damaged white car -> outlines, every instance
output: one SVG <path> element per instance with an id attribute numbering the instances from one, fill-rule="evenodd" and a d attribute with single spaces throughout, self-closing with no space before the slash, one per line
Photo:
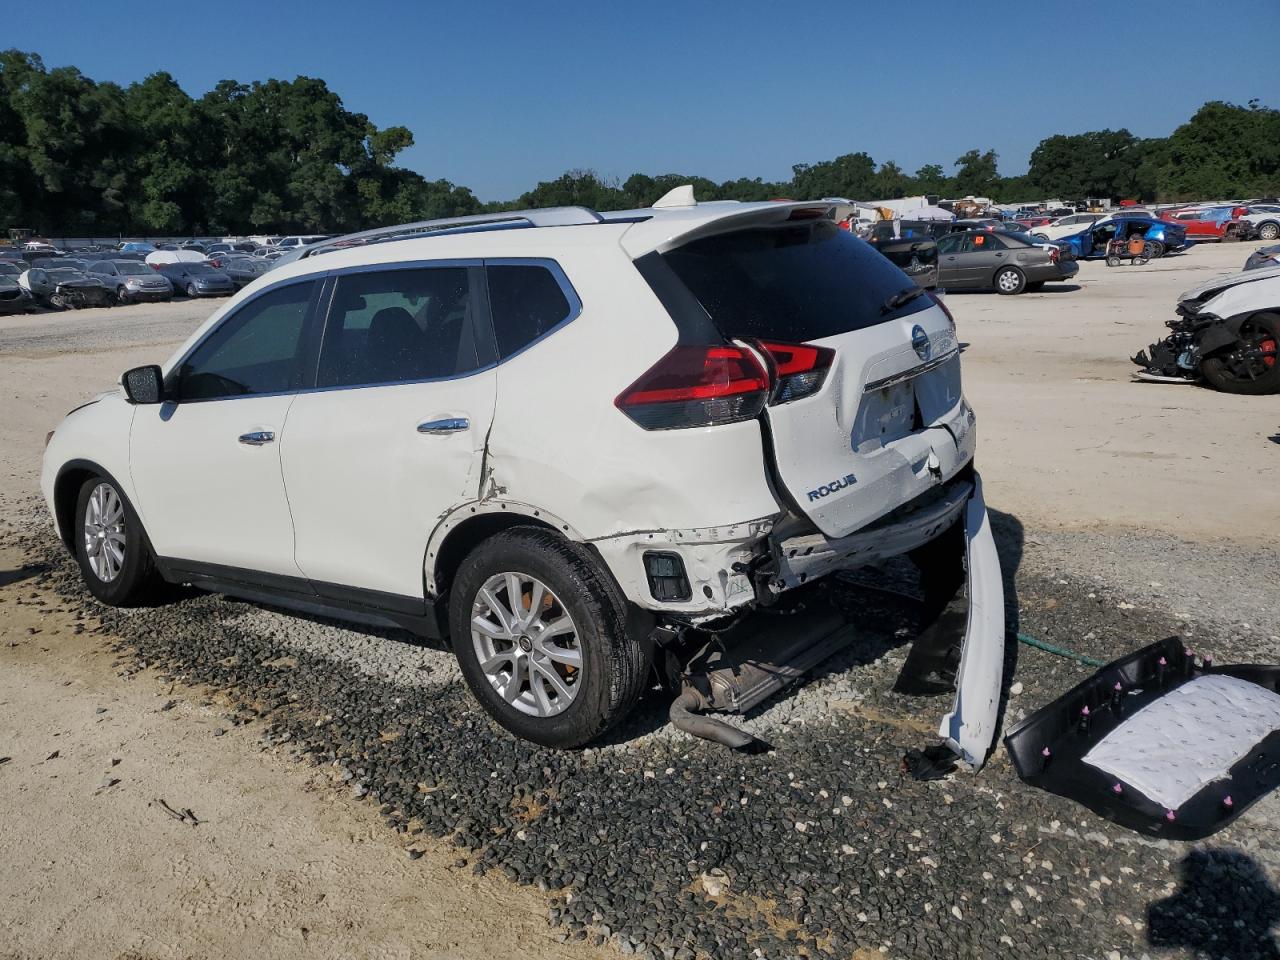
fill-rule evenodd
<path id="1" fill-rule="evenodd" d="M 751 738 L 700 711 L 746 711 L 849 640 L 852 628 L 817 596 L 827 575 L 904 553 L 920 562 L 933 621 L 908 659 L 921 684 L 957 692 L 939 733 L 965 761 L 982 763 L 995 738 L 1005 634 L 1001 573 L 974 464 L 975 418 L 961 391 L 959 344 L 948 310 L 862 241 L 836 226 L 829 203 L 696 203 L 684 187 L 650 208 L 608 213 L 572 208 L 503 213 L 383 229 L 322 242 L 247 287 L 211 317 L 166 364 L 127 371 L 119 388 L 72 412 L 49 438 L 41 483 L 61 537 L 77 558 L 90 592 L 108 604 L 138 603 L 161 580 L 450 639 L 472 692 L 501 725 L 546 746 L 582 746 L 616 723 L 656 679 L 677 693 L 671 717 L 686 730 L 740 747 Z M 766 608 L 791 610 L 793 618 L 756 616 Z"/>

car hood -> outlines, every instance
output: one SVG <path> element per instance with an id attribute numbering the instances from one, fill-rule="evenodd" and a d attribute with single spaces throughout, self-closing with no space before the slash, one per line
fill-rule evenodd
<path id="1" fill-rule="evenodd" d="M 1200 302 L 1217 295 L 1225 290 L 1242 284 L 1280 277 L 1280 266 L 1257 269 L 1220 276 L 1199 286 L 1183 292 L 1178 298 L 1179 303 L 1190 301 Z"/>

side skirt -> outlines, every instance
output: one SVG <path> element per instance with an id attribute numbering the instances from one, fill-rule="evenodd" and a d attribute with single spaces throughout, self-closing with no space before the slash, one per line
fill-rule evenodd
<path id="1" fill-rule="evenodd" d="M 157 568 L 166 581 L 176 584 L 189 584 L 198 588 L 254 602 L 277 606 L 315 616 L 323 616 L 368 626 L 399 628 L 429 639 L 443 639 L 446 635 L 443 604 L 439 601 L 410 597 L 342 585 L 311 581 L 305 578 L 265 573 L 233 567 L 178 559 L 156 557 Z"/>

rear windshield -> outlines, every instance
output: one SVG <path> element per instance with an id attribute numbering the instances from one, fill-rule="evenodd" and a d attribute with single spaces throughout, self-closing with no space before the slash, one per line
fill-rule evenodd
<path id="1" fill-rule="evenodd" d="M 933 301 L 920 295 L 890 310 L 884 306 L 894 295 L 915 288 L 915 283 L 868 244 L 827 219 L 777 228 L 743 230 L 694 241 L 665 254 L 664 258 L 705 309 L 724 336 L 739 338 L 764 337 L 800 342 L 826 338 L 928 309 Z"/>

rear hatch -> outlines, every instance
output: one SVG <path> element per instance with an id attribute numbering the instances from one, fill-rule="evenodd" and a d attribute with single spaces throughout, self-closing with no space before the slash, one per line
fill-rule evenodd
<path id="1" fill-rule="evenodd" d="M 770 436 L 775 477 L 789 501 L 828 538 L 844 537 L 954 478 L 973 456 L 973 417 L 962 397 L 955 325 L 942 305 L 869 245 L 823 218 L 733 230 L 697 239 L 661 254 L 664 261 L 690 291 L 723 337 L 751 345 L 768 365 L 773 386 L 762 416 Z"/>

